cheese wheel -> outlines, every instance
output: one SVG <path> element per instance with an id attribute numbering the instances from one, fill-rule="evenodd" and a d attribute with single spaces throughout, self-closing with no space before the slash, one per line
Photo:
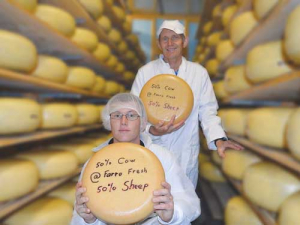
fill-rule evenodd
<path id="1" fill-rule="evenodd" d="M 212 13 L 213 17 L 216 17 L 221 16 L 222 12 L 222 4 L 220 3 L 215 6 L 214 7 Z"/>
<path id="2" fill-rule="evenodd" d="M 212 151 L 211 156 L 212 161 L 216 164 L 220 166 L 222 165 L 223 159 L 219 156 L 217 151 Z"/>
<path id="3" fill-rule="evenodd" d="M 117 17 L 119 20 L 124 21 L 126 17 L 126 13 L 125 12 L 122 8 L 115 5 L 114 6 L 113 4 L 112 9 L 114 13 Z"/>
<path id="4" fill-rule="evenodd" d="M 226 182 L 226 180 L 222 174 L 222 173 L 219 168 L 210 162 L 208 161 L 207 161 L 200 164 L 200 170 L 199 168 L 200 174 L 203 178 L 204 178 L 209 181 L 216 182 Z"/>
<path id="5" fill-rule="evenodd" d="M 68 67 L 65 62 L 64 62 L 58 58 L 46 55 L 39 55 L 38 58 L 38 64 L 34 71 L 33 71 L 31 75 L 37 77 L 38 77 L 59 83 L 63 83 L 66 81 L 68 73 Z"/>
<path id="6" fill-rule="evenodd" d="M 209 156 L 207 154 L 199 153 L 198 158 L 199 165 L 200 165 L 205 162 L 208 161 L 209 161 Z"/>
<path id="7" fill-rule="evenodd" d="M 250 88 L 252 85 L 250 81 L 248 80 L 246 76 L 245 65 L 240 65 L 238 66 L 232 66 L 228 69 L 226 71 L 224 81 L 224 87 L 226 91 L 230 94 L 234 94 Z"/>
<path id="8" fill-rule="evenodd" d="M 250 140 L 256 143 L 272 147 L 281 148 L 286 148 L 286 139 L 285 134 L 288 120 L 294 109 L 290 108 L 260 108 L 253 111 L 249 113 L 248 117 L 246 133 Z"/>
<path id="9" fill-rule="evenodd" d="M 100 120 L 100 122 L 104 122 L 102 120 L 102 111 L 105 107 L 105 105 L 101 105 L 97 106 L 99 110 Z"/>
<path id="10" fill-rule="evenodd" d="M 300 6 L 297 6 L 291 13 L 288 17 L 285 29 L 284 48 L 285 52 L 289 59 L 293 61 L 295 64 L 300 65 L 300 49 L 299 45 L 300 31 L 299 27 L 300 13 Z"/>
<path id="11" fill-rule="evenodd" d="M 230 38 L 235 46 L 239 45 L 251 31 L 257 24 L 258 22 L 255 17 L 253 12 L 251 11 L 247 11 L 249 12 L 245 12 L 239 15 L 233 19 L 230 25 Z"/>
<path id="12" fill-rule="evenodd" d="M 210 34 L 211 28 L 212 30 L 213 22 L 211 21 L 209 21 L 205 23 L 203 27 L 203 31 L 206 36 L 209 32 Z"/>
<path id="13" fill-rule="evenodd" d="M 137 35 L 134 34 L 134 33 L 130 33 L 132 34 L 127 35 L 126 39 L 130 42 L 139 46 L 139 40 L 137 36 Z"/>
<path id="14" fill-rule="evenodd" d="M 227 40 L 222 40 L 217 44 L 216 49 L 216 57 L 219 61 L 223 61 L 232 53 L 234 49 L 234 45 L 232 44 L 231 40 L 225 39 Z"/>
<path id="15" fill-rule="evenodd" d="M 14 70 L 22 72 L 30 72 L 36 67 L 37 61 L 37 51 L 35 45 L 27 38 L 16 33 L 15 33 L 0 29 L 0 67 L 7 69 Z"/>
<path id="16" fill-rule="evenodd" d="M 125 68 L 124 64 L 119 62 L 119 64 L 118 62 L 115 68 L 115 71 L 119 73 L 123 73 L 124 72 L 126 68 Z"/>
<path id="17" fill-rule="evenodd" d="M 25 159 L 29 160 L 35 163 L 39 171 L 39 175 L 40 179 L 44 180 L 45 179 L 50 179 L 62 177 L 66 176 L 71 174 L 77 169 L 78 163 L 77 157 L 72 153 L 67 151 L 54 151 L 56 150 L 51 151 L 37 150 L 35 151 L 30 151 L 19 153 L 17 156 L 18 158 Z"/>
<path id="18" fill-rule="evenodd" d="M 300 180 L 293 174 L 273 163 L 267 162 L 261 162 L 255 164 L 251 166 L 245 171 L 242 185 L 243 191 L 249 200 L 258 205 L 270 211 L 277 212 L 284 201 L 291 195 L 296 192 L 300 189 Z"/>
<path id="19" fill-rule="evenodd" d="M 253 6 L 255 14 L 258 19 L 262 19 L 263 18 L 275 7 L 279 0 L 263 0 L 265 1 L 258 0 L 254 0 L 253 2 Z"/>
<path id="20" fill-rule="evenodd" d="M 68 76 L 66 82 L 66 84 L 71 86 L 80 88 L 85 89 L 91 89 L 95 84 L 96 79 L 96 75 L 93 70 L 90 69 L 86 67 L 69 67 Z"/>
<path id="21" fill-rule="evenodd" d="M 126 42 L 123 40 L 121 40 L 119 44 L 118 42 L 117 48 L 118 46 L 118 50 L 122 53 L 126 52 L 128 50 L 128 46 Z"/>
<path id="22" fill-rule="evenodd" d="M 222 124 L 225 130 L 230 133 L 237 135 L 245 136 L 246 134 L 246 129 L 247 125 L 248 115 L 251 111 L 250 109 L 244 109 L 233 108 L 226 110 L 226 112 L 222 119 Z"/>
<path id="23" fill-rule="evenodd" d="M 61 199 L 66 201 L 72 206 L 73 206 L 75 201 L 76 183 L 74 182 L 69 182 L 49 193 L 48 196 L 51 197 Z"/>
<path id="24" fill-rule="evenodd" d="M 126 52 L 125 56 L 128 60 L 132 60 L 136 57 L 134 52 L 130 50 Z"/>
<path id="25" fill-rule="evenodd" d="M 34 13 L 35 9 L 36 11 L 37 4 L 37 0 L 13 0 L 11 1 L 15 2 L 21 7 L 31 13 Z"/>
<path id="26" fill-rule="evenodd" d="M 229 93 L 225 90 L 224 85 L 224 80 L 220 80 L 220 81 L 213 83 L 213 88 L 217 98 L 219 99 L 223 99 L 229 96 Z"/>
<path id="27" fill-rule="evenodd" d="M 246 65 L 246 77 L 254 83 L 258 83 L 264 81 L 277 77 L 289 72 L 293 69 L 285 61 L 284 56 L 282 50 L 282 41 L 274 41 L 270 42 L 256 46 L 247 54 Z"/>
<path id="28" fill-rule="evenodd" d="M 211 47 L 214 46 L 215 46 L 220 42 L 222 34 L 224 33 L 220 31 L 219 32 L 215 32 L 211 34 L 207 37 L 207 45 Z"/>
<path id="29" fill-rule="evenodd" d="M 107 66 L 114 69 L 118 64 L 118 58 L 116 56 L 112 55 L 111 54 L 105 63 Z"/>
<path id="30" fill-rule="evenodd" d="M 152 199 L 154 190 L 161 189 L 161 182 L 165 180 L 163 168 L 158 158 L 149 150 L 139 145 L 128 143 L 116 143 L 107 146 L 95 153 L 88 163 L 83 173 L 82 181 L 87 190 L 85 196 L 89 197 L 89 200 L 86 204 L 95 216 L 106 222 L 116 224 L 131 224 L 142 220 L 148 216 L 153 212 L 153 204 Z"/>
<path id="31" fill-rule="evenodd" d="M 215 58 L 208 60 L 206 64 L 206 68 L 208 72 L 210 77 L 213 77 L 217 75 L 219 66 L 219 61 Z"/>
<path id="32" fill-rule="evenodd" d="M 101 62 L 103 62 L 107 60 L 111 54 L 111 52 L 110 48 L 106 44 L 99 42 L 97 48 L 93 51 L 93 55 Z"/>
<path id="33" fill-rule="evenodd" d="M 230 199 L 227 203 L 225 209 L 225 224 L 228 225 L 263 225 L 259 218 L 253 211 L 246 201 L 241 197 L 239 196 L 235 196 Z"/>
<path id="34" fill-rule="evenodd" d="M 238 180 L 242 180 L 245 172 L 249 166 L 262 161 L 262 159 L 258 156 L 254 154 L 249 151 L 240 151 L 232 150 L 228 149 L 230 150 L 226 150 L 226 156 L 223 160 L 222 167 L 222 169 L 226 175 L 230 176 L 230 177 Z"/>
<path id="35" fill-rule="evenodd" d="M 292 155 L 299 160 L 300 160 L 300 117 L 300 108 L 298 107 L 296 111 L 291 114 L 288 121 L 287 128 L 286 136 L 288 148 Z"/>
<path id="36" fill-rule="evenodd" d="M 112 26 L 110 19 L 106 16 L 102 15 L 99 19 L 98 17 L 97 23 L 107 32 L 109 32 L 111 30 Z"/>
<path id="37" fill-rule="evenodd" d="M 82 103 L 84 104 L 78 104 L 74 106 L 76 107 L 78 114 L 78 119 L 77 124 L 80 125 L 84 125 L 97 123 L 99 120 L 99 111 L 95 105 L 90 104 L 86 104 Z"/>
<path id="38" fill-rule="evenodd" d="M 297 192 L 289 197 L 284 202 L 280 208 L 278 220 L 278 225 L 291 225 L 299 223 L 300 219 L 300 196 L 300 192 Z"/>
<path id="39" fill-rule="evenodd" d="M 232 17 L 235 13 L 237 11 L 238 7 L 235 3 L 234 5 L 231 5 L 226 8 L 223 10 L 222 19 L 222 23 L 225 28 L 229 23 L 230 22 Z"/>
<path id="40" fill-rule="evenodd" d="M 110 96 L 114 95 L 118 93 L 119 93 L 120 89 L 120 87 L 118 83 L 113 81 L 106 81 L 105 86 L 104 93 Z"/>
<path id="41" fill-rule="evenodd" d="M 36 130 L 39 126 L 41 121 L 41 107 L 34 101 L 29 99 L 15 98 L 0 98 L 0 119 L 1 123 L 0 130 L 0 134 L 11 134 L 31 132 Z"/>
<path id="42" fill-rule="evenodd" d="M 101 76 L 97 75 L 96 77 L 96 81 L 92 89 L 91 89 L 92 91 L 100 94 L 103 93 L 105 86 L 105 79 Z"/>
<path id="43" fill-rule="evenodd" d="M 120 31 L 116 30 L 118 29 L 112 28 L 108 33 L 108 38 L 113 41 L 113 42 L 117 44 L 120 43 L 121 39 L 122 39 L 122 35 L 121 35 Z"/>
<path id="44" fill-rule="evenodd" d="M 39 176 L 37 168 L 35 164 L 30 161 L 26 160 L 12 159 L 0 159 L 0 202 L 9 200 L 17 198 L 22 196 L 36 189 L 38 185 Z"/>
<path id="45" fill-rule="evenodd" d="M 103 4 L 101 0 L 79 0 L 79 1 L 82 5 L 94 19 L 95 19 L 99 18 L 102 14 L 104 10 L 104 8 Z"/>
<path id="46" fill-rule="evenodd" d="M 44 4 L 38 4 L 35 14 L 38 18 L 46 23 L 50 26 L 58 31 L 64 35 L 68 37 L 71 37 L 74 33 L 76 27 L 76 23 L 75 20 L 70 13 L 60 8 Z"/>
<path id="47" fill-rule="evenodd" d="M 26 206 L 15 213 L 6 219 L 5 222 L 6 225 L 14 225 L 18 224 L 27 225 L 54 225 L 54 224 L 58 225 L 69 224 L 71 221 L 73 209 L 69 203 L 64 200 L 56 198 L 43 197 Z"/>
<path id="48" fill-rule="evenodd" d="M 130 33 L 132 32 L 132 23 L 127 21 L 124 21 L 123 26 L 123 30 L 124 28 L 125 32 Z"/>
<path id="49" fill-rule="evenodd" d="M 42 122 L 40 127 L 44 129 L 53 129 L 70 127 L 75 125 L 78 119 L 78 113 L 76 109 L 73 105 L 65 103 L 50 103 L 46 104 L 42 104 L 42 115 L 43 117 Z"/>
<path id="50" fill-rule="evenodd" d="M 174 75 L 164 74 L 159 75 L 155 76 L 148 81 L 141 90 L 140 97 L 144 104 L 149 122 L 153 124 L 157 124 L 161 121 L 170 121 L 173 115 L 177 115 L 174 124 L 175 124 L 188 118 L 193 108 L 194 100 L 193 93 L 188 83 L 187 83 L 182 79 Z"/>
<path id="51" fill-rule="evenodd" d="M 88 29 L 82 28 L 76 28 L 74 34 L 70 39 L 81 47 L 91 52 L 92 52 L 97 48 L 98 42 L 98 38 L 96 34 Z"/>
<path id="52" fill-rule="evenodd" d="M 126 81 L 129 81 L 134 79 L 135 78 L 135 74 L 133 72 L 129 71 L 125 71 L 123 76 Z"/>

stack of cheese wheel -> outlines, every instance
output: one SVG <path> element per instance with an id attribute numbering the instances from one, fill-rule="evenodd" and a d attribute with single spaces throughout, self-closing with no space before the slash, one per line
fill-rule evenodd
<path id="1" fill-rule="evenodd" d="M 76 28 L 74 34 L 70 39 L 81 47 L 91 52 L 92 52 L 97 48 L 98 42 L 98 38 L 96 34 L 92 31 L 88 29 L 84 28 Z"/>
<path id="2" fill-rule="evenodd" d="M 207 162 L 200 163 L 199 167 L 200 175 L 204 178 L 210 181 L 215 182 L 225 182 L 226 180 L 222 174 L 222 173 L 218 167 L 209 161 L 205 161 Z"/>
<path id="3" fill-rule="evenodd" d="M 123 40 L 121 40 L 120 43 L 117 44 L 118 50 L 122 53 L 126 52 L 128 50 L 128 46 L 126 42 Z"/>
<path id="4" fill-rule="evenodd" d="M 101 94 L 103 93 L 105 86 L 105 82 L 106 82 L 104 78 L 102 76 L 98 75 L 97 74 L 95 83 L 91 90 L 96 93 Z"/>
<path id="5" fill-rule="evenodd" d="M 210 77 L 212 77 L 216 76 L 218 72 L 219 62 L 216 58 L 212 58 L 214 59 L 209 59 L 206 64 L 206 66 L 205 66 L 208 72 Z"/>
<path id="6" fill-rule="evenodd" d="M 79 1 L 82 5 L 94 19 L 98 19 L 102 14 L 104 10 L 104 7 L 102 1 L 98 0 L 79 0 Z"/>
<path id="7" fill-rule="evenodd" d="M 90 69 L 86 67 L 73 66 L 75 67 L 69 67 L 68 76 L 66 82 L 66 84 L 74 87 L 85 89 L 90 89 L 94 86 L 96 78 L 96 75 L 93 70 Z"/>
<path id="8" fill-rule="evenodd" d="M 135 74 L 133 72 L 129 71 L 125 71 L 123 75 L 123 76 L 126 81 L 130 81 L 134 79 L 135 78 Z"/>
<path id="9" fill-rule="evenodd" d="M 78 113 L 78 117 L 77 124 L 80 125 L 84 125 L 93 124 L 99 122 L 99 111 L 95 105 L 91 104 L 87 104 L 81 103 L 83 104 L 76 104 L 75 106 Z"/>
<path id="10" fill-rule="evenodd" d="M 223 10 L 222 19 L 222 23 L 225 28 L 229 23 L 232 17 L 237 10 L 238 9 L 237 5 L 234 4 L 229 6 Z"/>
<path id="11" fill-rule="evenodd" d="M 114 28 L 112 28 L 108 33 L 108 38 L 113 41 L 113 42 L 117 44 L 120 43 L 121 39 L 122 39 L 122 35 L 121 35 L 120 31 Z"/>
<path id="12" fill-rule="evenodd" d="M 65 83 L 66 80 L 68 75 L 68 66 L 61 59 L 54 57 L 46 55 L 39 55 L 38 58 L 38 64 L 34 71 L 30 74 L 33 76 L 59 83 Z"/>
<path id="13" fill-rule="evenodd" d="M 114 6 L 113 4 L 112 9 L 114 13 L 121 22 L 125 21 L 126 15 L 125 11 L 120 7 L 115 5 Z"/>
<path id="14" fill-rule="evenodd" d="M 106 44 L 99 42 L 97 48 L 93 51 L 93 55 L 101 62 L 105 62 L 109 57 L 111 55 L 111 51 L 110 48 Z"/>
<path id="15" fill-rule="evenodd" d="M 53 28 L 58 31 L 62 34 L 68 37 L 70 37 L 74 34 L 76 26 L 76 24 L 75 20 L 70 13 L 60 8 L 49 5 L 43 4 L 38 4 L 37 8 L 36 9 L 35 14 L 38 18 L 46 23 Z"/>
<path id="16" fill-rule="evenodd" d="M 51 197 L 62 199 L 66 201 L 73 207 L 75 201 L 76 183 L 74 182 L 69 182 L 49 193 L 48 196 Z"/>
<path id="17" fill-rule="evenodd" d="M 260 162 L 254 164 L 247 168 L 244 174 L 243 182 L 242 187 L 245 194 L 250 201 L 257 205 L 273 212 L 277 212 L 284 201 L 291 195 L 296 192 L 300 189 L 300 181 L 297 176 L 277 165 L 273 163 L 269 162 Z"/>
<path id="18" fill-rule="evenodd" d="M 291 153 L 296 159 L 300 160 L 300 133 L 300 108 L 298 107 L 291 115 L 288 121 L 287 128 L 286 136 L 288 148 Z"/>
<path id="19" fill-rule="evenodd" d="M 97 23 L 106 31 L 104 32 L 109 32 L 111 30 L 112 26 L 110 19 L 107 16 L 103 15 L 102 16 L 98 18 Z"/>
<path id="20" fill-rule="evenodd" d="M 72 217 L 73 207 L 66 201 L 61 199 L 49 197 L 43 197 L 30 204 L 26 206 L 9 217 L 5 221 L 5 225 L 17 225 L 15 224 L 30 225 L 36 224 L 41 225 L 66 225 L 70 223 Z"/>
<path id="21" fill-rule="evenodd" d="M 209 21 L 205 23 L 203 27 L 203 31 L 205 35 L 209 34 L 212 28 L 213 24 L 213 22 L 211 21 Z"/>
<path id="22" fill-rule="evenodd" d="M 73 105 L 66 103 L 49 103 L 47 104 L 43 104 L 42 107 L 42 119 L 41 128 L 44 129 L 50 129 L 65 128 L 73 126 L 77 123 L 78 117 L 78 113 L 76 109 Z"/>
<path id="23" fill-rule="evenodd" d="M 0 119 L 1 123 L 0 130 L 0 134 L 8 134 L 25 133 L 35 131 L 39 127 L 41 120 L 41 109 L 40 105 L 36 102 L 32 100 L 23 98 L 0 98 Z"/>
<path id="24" fill-rule="evenodd" d="M 211 46 L 215 46 L 219 43 L 221 39 L 222 33 L 221 31 L 217 31 L 219 32 L 215 32 L 211 34 L 207 37 L 207 45 L 211 47 Z"/>
<path id="25" fill-rule="evenodd" d="M 14 70 L 22 72 L 30 72 L 35 69 L 37 62 L 37 50 L 34 44 L 27 38 L 16 33 L 0 29 L 0 68 L 6 68 L 4 69 Z"/>
<path id="26" fill-rule="evenodd" d="M 16 3 L 22 8 L 26 10 L 31 13 L 34 13 L 36 9 L 38 0 L 11 0 Z"/>
<path id="27" fill-rule="evenodd" d="M 216 5 L 213 9 L 212 13 L 213 17 L 217 17 L 221 16 L 222 12 L 222 4 L 220 3 Z"/>
<path id="28" fill-rule="evenodd" d="M 254 83 L 258 83 L 264 81 L 277 77 L 286 73 L 290 72 L 292 69 L 285 61 L 282 49 L 282 41 L 274 41 L 259 45 L 250 50 L 247 55 L 246 64 L 246 75 L 249 80 Z"/>
<path id="29" fill-rule="evenodd" d="M 260 108 L 252 111 L 248 114 L 247 128 L 246 132 L 251 141 L 260 144 L 272 147 L 279 148 L 286 148 L 286 135 L 285 137 L 286 131 L 287 123 L 290 116 L 294 110 L 293 108 Z"/>
<path id="30" fill-rule="evenodd" d="M 118 58 L 116 56 L 112 55 L 111 54 L 105 63 L 107 66 L 113 69 L 115 69 L 115 68 L 118 64 Z"/>
<path id="31" fill-rule="evenodd" d="M 234 45 L 232 44 L 231 40 L 227 39 L 226 40 L 222 40 L 217 44 L 216 51 L 216 57 L 219 61 L 223 61 L 232 53 L 234 49 Z"/>
<path id="32" fill-rule="evenodd" d="M 246 74 L 245 67 L 244 65 L 240 65 L 238 66 L 232 66 L 227 69 L 225 73 L 224 83 L 224 87 L 227 92 L 231 94 L 234 94 L 247 89 L 251 87 L 252 86 L 251 82 L 247 79 Z"/>
<path id="33" fill-rule="evenodd" d="M 280 208 L 278 220 L 278 225 L 284 225 L 291 224 L 291 225 L 299 223 L 300 219 L 300 211 L 299 207 L 300 203 L 300 192 L 298 192 L 288 197 L 288 199 L 284 201 Z"/>
<path id="34" fill-rule="evenodd" d="M 253 6 L 255 14 L 258 19 L 261 19 L 265 17 L 276 5 L 279 1 L 280 0 L 263 0 L 265 1 L 258 0 L 254 0 L 253 2 Z"/>
<path id="35" fill-rule="evenodd" d="M 38 170 L 36 166 L 33 162 L 27 160 L 13 159 L 0 159 L 0 202 L 11 200 L 22 196 L 36 189 L 37 185 L 38 187 L 39 174 Z"/>
<path id="36" fill-rule="evenodd" d="M 115 68 L 115 71 L 118 73 L 123 73 L 125 71 L 125 67 L 123 63 L 118 62 Z"/>
<path id="37" fill-rule="evenodd" d="M 224 80 L 221 80 L 213 83 L 213 88 L 217 98 L 219 99 L 223 99 L 229 96 L 229 93 L 225 90 L 224 85 Z"/>
<path id="38" fill-rule="evenodd" d="M 129 49 L 125 55 L 125 57 L 129 60 L 134 60 L 135 56 L 134 52 L 130 50 Z"/>
<path id="39" fill-rule="evenodd" d="M 262 161 L 262 159 L 249 151 L 245 151 L 227 150 L 226 153 L 226 157 L 223 159 L 222 168 L 225 174 L 232 178 L 239 180 L 242 180 L 245 172 L 249 166 L 250 166 L 261 161 Z"/>
<path id="40" fill-rule="evenodd" d="M 231 198 L 227 203 L 225 210 L 225 225 L 263 225 L 259 218 L 253 211 L 251 208 L 243 198 L 239 196 L 238 196 Z"/>
<path id="41" fill-rule="evenodd" d="M 109 81 L 111 80 L 107 81 L 106 80 L 104 91 L 105 94 L 111 96 L 116 94 L 119 93 L 120 89 L 120 87 L 118 83 L 114 81 Z"/>

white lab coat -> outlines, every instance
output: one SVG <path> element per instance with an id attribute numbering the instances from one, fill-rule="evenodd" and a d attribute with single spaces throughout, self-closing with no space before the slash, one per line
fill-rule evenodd
<path id="1" fill-rule="evenodd" d="M 200 201 L 198 197 L 195 192 L 193 185 L 177 162 L 175 158 L 172 153 L 164 148 L 153 143 L 149 135 L 144 133 L 145 134 L 141 134 L 141 139 L 145 145 L 145 147 L 153 152 L 158 158 L 162 164 L 163 168 L 164 168 L 166 181 L 171 185 L 171 194 L 173 195 L 174 203 L 174 214 L 172 219 L 169 223 L 165 223 L 155 214 L 151 215 L 155 217 L 153 217 L 137 224 L 150 225 L 166 224 L 183 225 L 188 225 L 199 216 L 201 211 L 200 206 Z M 85 221 L 77 213 L 74 209 L 71 225 L 86 225 Z M 108 141 L 94 149 L 94 151 L 99 151 L 104 147 L 108 145 Z M 94 221 L 96 222 L 88 225 L 104 225 L 107 224 L 99 220 Z M 82 174 L 87 163 L 86 163 L 81 173 Z M 81 181 L 81 175 L 80 178 Z"/>
<path id="2" fill-rule="evenodd" d="M 192 112 L 182 128 L 172 133 L 161 136 L 151 136 L 154 143 L 164 147 L 174 153 L 178 160 L 181 166 L 196 188 L 198 176 L 198 156 L 200 147 L 199 134 L 199 120 L 200 122 L 209 148 L 213 150 L 217 150 L 213 140 L 226 136 L 221 124 L 221 119 L 216 115 L 217 113 L 218 105 L 209 76 L 205 68 L 204 68 L 199 64 L 188 61 L 182 56 L 182 62 L 177 75 L 188 83 L 194 95 L 194 104 Z M 160 55 L 159 59 L 150 62 L 139 69 L 134 82 L 132 86 L 131 93 L 139 97 L 142 88 L 147 81 L 153 77 L 160 74 L 175 74 L 174 70 L 170 68 L 170 65 L 163 60 L 163 55 Z"/>

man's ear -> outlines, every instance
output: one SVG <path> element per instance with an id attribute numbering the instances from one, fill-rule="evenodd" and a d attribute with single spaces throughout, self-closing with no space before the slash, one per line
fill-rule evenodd
<path id="1" fill-rule="evenodd" d="M 162 52 L 162 49 L 159 42 L 159 38 L 157 40 L 156 38 L 156 42 L 158 47 Z"/>
<path id="2" fill-rule="evenodd" d="M 189 41 L 189 37 L 186 36 L 183 43 L 183 48 L 187 47 Z"/>

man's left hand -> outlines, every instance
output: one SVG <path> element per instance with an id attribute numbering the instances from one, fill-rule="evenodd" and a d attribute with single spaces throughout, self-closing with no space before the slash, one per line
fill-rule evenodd
<path id="1" fill-rule="evenodd" d="M 225 151 L 226 149 L 243 150 L 244 148 L 244 147 L 230 140 L 225 141 L 221 140 L 218 140 L 216 143 L 218 155 L 222 158 L 226 157 L 225 156 Z"/>

